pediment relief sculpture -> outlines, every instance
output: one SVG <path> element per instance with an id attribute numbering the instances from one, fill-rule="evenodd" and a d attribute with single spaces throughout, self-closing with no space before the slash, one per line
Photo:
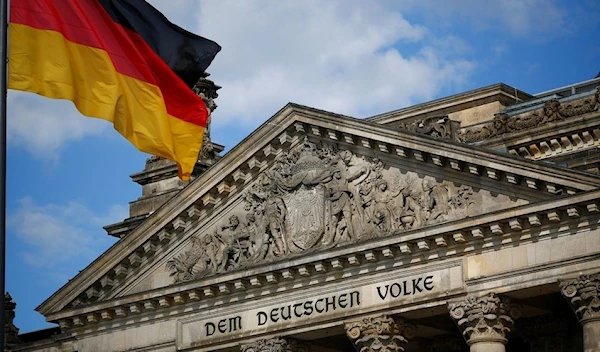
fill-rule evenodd
<path id="1" fill-rule="evenodd" d="M 298 255 L 342 245 L 395 234 L 400 232 L 480 214 L 482 209 L 474 203 L 481 203 L 482 196 L 468 186 L 445 181 L 439 182 L 431 176 L 419 176 L 413 172 L 403 172 L 396 168 L 387 166 L 377 158 L 358 155 L 348 150 L 339 150 L 333 145 L 319 145 L 306 141 L 278 157 L 273 168 L 263 173 L 255 183 L 244 192 L 242 206 L 232 211 L 217 225 L 191 239 L 191 244 L 166 264 L 175 282 L 189 281 L 219 273 L 228 272 L 262 263 L 271 262 Z M 485 201 L 493 204 L 493 197 Z"/>

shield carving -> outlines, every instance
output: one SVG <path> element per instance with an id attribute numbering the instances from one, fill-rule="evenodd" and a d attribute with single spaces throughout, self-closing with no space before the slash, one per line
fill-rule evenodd
<path id="1" fill-rule="evenodd" d="M 287 235 L 289 240 L 289 251 L 297 253 L 302 252 L 315 246 L 319 241 L 324 233 L 325 223 L 325 198 L 324 194 L 325 188 L 322 184 L 309 188 L 302 186 L 298 189 L 285 195 L 283 199 L 286 205 L 287 213 L 285 222 Z"/>

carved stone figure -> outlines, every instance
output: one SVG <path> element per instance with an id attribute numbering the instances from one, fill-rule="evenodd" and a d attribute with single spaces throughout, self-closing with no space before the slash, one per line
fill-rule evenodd
<path id="1" fill-rule="evenodd" d="M 409 123 L 402 123 L 397 126 L 410 131 L 429 135 L 435 137 L 449 139 L 453 139 L 454 132 L 453 130 L 452 121 L 446 116 L 441 116 L 437 117 L 432 117 L 422 120 L 416 120 Z"/>
<path id="2" fill-rule="evenodd" d="M 600 108 L 600 87 L 597 87 L 593 96 L 582 100 L 576 100 L 565 104 L 561 104 L 560 109 L 560 114 L 565 117 L 580 115 L 596 111 Z"/>
<path id="3" fill-rule="evenodd" d="M 190 280 L 225 270 L 225 250 L 227 246 L 225 242 L 216 234 L 208 234 L 200 238 L 196 237 L 191 239 L 192 244 L 191 249 L 179 255 L 175 258 L 167 262 L 167 267 L 172 271 L 171 276 L 173 276 L 176 282 Z"/>
<path id="4" fill-rule="evenodd" d="M 210 136 L 211 126 L 211 119 L 212 113 L 217 107 L 215 100 L 218 96 L 217 92 L 221 87 L 217 85 L 211 80 L 207 78 L 210 75 L 205 73 L 205 77 L 200 77 L 199 79 L 192 89 L 204 102 L 208 110 L 209 114 L 203 138 L 202 148 L 200 151 L 198 159 L 205 162 L 213 163 L 220 157 L 214 149 Z"/>
<path id="5" fill-rule="evenodd" d="M 276 254 L 277 253 L 281 255 L 289 253 L 289 246 L 288 244 L 285 226 L 285 221 L 287 214 L 286 206 L 281 198 L 276 195 L 265 200 L 264 209 L 264 214 L 267 220 L 269 230 L 274 240 Z"/>
<path id="6" fill-rule="evenodd" d="M 514 324 L 514 319 L 520 318 L 521 310 L 520 305 L 515 304 L 505 297 L 499 297 L 492 293 L 481 297 L 469 297 L 462 301 L 449 304 L 450 315 L 462 331 L 464 337 L 469 345 L 481 342 L 500 342 L 504 345 L 507 341 L 506 336 L 511 330 Z"/>
<path id="7" fill-rule="evenodd" d="M 351 221 L 354 230 L 356 234 L 365 232 L 364 225 L 367 218 L 362 202 L 362 194 L 371 188 L 372 180 L 377 178 L 377 175 L 373 175 L 372 172 L 377 166 L 373 163 L 368 161 L 364 158 L 356 156 L 350 151 L 344 150 L 339 153 L 339 159 L 338 166 L 342 172 L 343 177 L 347 182 L 352 201 L 351 205 L 353 210 L 352 219 L 346 219 L 346 222 Z"/>
<path id="8" fill-rule="evenodd" d="M 403 174 L 398 171 L 386 170 L 381 160 L 356 155 L 348 150 L 339 151 L 332 145 L 317 145 L 306 138 L 302 143 L 277 157 L 273 168 L 264 172 L 254 184 L 248 188 L 243 198 L 243 213 L 230 214 L 220 225 L 191 239 L 192 245 L 188 251 L 181 253 L 167 263 L 175 282 L 191 280 L 205 276 L 244 268 L 255 264 L 284 259 L 291 256 L 356 241 L 383 236 L 418 227 L 468 216 L 472 189 L 466 186 L 457 187 L 451 184 L 437 183 L 431 176 L 422 179 L 413 174 Z"/>
<path id="9" fill-rule="evenodd" d="M 560 107 L 561 105 L 559 101 L 555 99 L 552 99 L 544 104 L 543 111 L 542 119 L 540 120 L 539 124 L 543 124 L 551 122 L 557 121 L 563 118 L 560 112 Z"/>
<path id="10" fill-rule="evenodd" d="M 353 194 L 349 189 L 347 179 L 342 176 L 342 170 L 336 169 L 332 176 L 332 181 L 327 184 L 328 195 L 330 203 L 330 211 L 331 217 L 328 230 L 323 240 L 323 244 L 328 245 L 336 241 L 348 241 L 355 240 L 356 236 L 352 222 L 353 212 L 355 206 L 353 203 Z"/>
<path id="11" fill-rule="evenodd" d="M 436 183 L 434 179 L 430 177 L 425 177 L 422 182 L 425 210 L 426 208 L 428 222 L 431 223 L 443 221 L 448 214 L 450 209 L 449 196 L 449 191 L 446 185 Z"/>
<path id="12" fill-rule="evenodd" d="M 496 131 L 494 127 L 489 123 L 487 123 L 482 126 L 471 127 L 461 130 L 458 135 L 458 141 L 465 143 L 472 143 L 477 142 L 496 135 Z"/>
<path id="13" fill-rule="evenodd" d="M 236 215 L 232 215 L 229 219 L 229 224 L 221 227 L 221 229 L 218 233 L 220 237 L 229 239 L 229 245 L 226 251 L 226 255 L 227 261 L 226 266 L 227 270 L 230 270 L 242 267 L 247 263 L 252 255 L 252 235 L 245 224 L 240 223 L 239 219 Z"/>
<path id="14" fill-rule="evenodd" d="M 400 209 L 402 209 L 402 204 L 398 205 L 396 201 L 402 190 L 399 186 L 390 191 L 386 180 L 380 179 L 375 186 L 372 191 L 367 194 L 363 197 L 365 204 L 373 209 L 370 213 L 370 217 L 367 221 L 373 224 L 376 228 L 378 233 L 387 233 L 398 228 L 397 224 L 400 217 Z"/>
<path id="15" fill-rule="evenodd" d="M 416 334 L 416 327 L 412 324 L 407 323 L 399 318 L 383 315 L 381 316 L 364 318 L 358 321 L 349 322 L 345 324 L 346 332 L 347 335 L 353 343 L 357 352 L 369 352 L 373 351 L 382 352 L 389 352 L 404 351 L 404 346 L 408 341 L 408 339 L 413 338 Z"/>
<path id="16" fill-rule="evenodd" d="M 412 177 L 402 180 L 402 184 L 400 187 L 402 190 L 402 207 L 399 219 L 399 224 L 401 229 L 419 228 L 425 221 L 425 214 L 421 203 L 425 202 L 422 196 L 422 191 L 418 186 L 418 179 Z"/>
<path id="17" fill-rule="evenodd" d="M 251 247 L 249 249 L 249 260 L 254 262 L 265 258 L 268 254 L 270 236 L 266 233 L 266 227 L 263 217 L 257 217 L 254 213 L 250 212 L 246 214 L 247 223 L 247 227 L 250 234 L 251 243 Z"/>

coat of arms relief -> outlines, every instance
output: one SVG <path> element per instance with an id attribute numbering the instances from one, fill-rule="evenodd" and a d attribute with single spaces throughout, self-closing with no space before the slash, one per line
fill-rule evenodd
<path id="1" fill-rule="evenodd" d="M 261 263 L 270 262 L 309 252 L 378 237 L 385 236 L 428 225 L 462 218 L 472 215 L 472 205 L 476 195 L 471 187 L 457 185 L 446 181 L 440 182 L 429 176 L 421 177 L 412 172 L 403 173 L 397 169 L 388 167 L 379 159 L 355 154 L 348 150 L 338 150 L 336 146 L 327 144 L 318 145 L 306 139 L 299 145 L 278 157 L 273 168 L 262 174 L 256 183 L 244 193 L 243 209 L 239 209 L 214 228 L 191 239 L 192 243 L 188 250 L 181 253 L 167 263 L 175 282 L 186 281 L 243 268 Z"/>

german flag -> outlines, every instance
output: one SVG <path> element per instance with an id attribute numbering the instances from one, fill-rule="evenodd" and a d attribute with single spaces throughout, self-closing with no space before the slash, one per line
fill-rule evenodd
<path id="1" fill-rule="evenodd" d="M 203 101 L 191 89 L 221 48 L 217 43 L 193 34 L 171 23 L 158 11 L 143 0 L 10 0 L 8 88 L 36 93 L 51 98 L 71 100 L 83 115 L 111 121 L 115 129 L 141 151 L 174 160 L 178 164 L 180 179 L 189 180 L 201 148 L 209 113 Z"/>

